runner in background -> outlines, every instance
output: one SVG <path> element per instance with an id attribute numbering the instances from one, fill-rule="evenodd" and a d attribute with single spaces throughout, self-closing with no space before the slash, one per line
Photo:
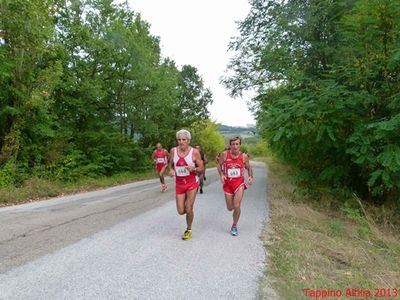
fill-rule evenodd
<path id="1" fill-rule="evenodd" d="M 157 143 L 156 148 L 153 152 L 151 157 L 154 162 L 156 171 L 158 173 L 161 185 L 161 189 L 163 193 L 167 191 L 167 186 L 165 182 L 164 174 L 168 164 L 169 156 L 168 152 L 167 150 L 163 148 L 161 143 Z"/>
<path id="2" fill-rule="evenodd" d="M 206 165 L 208 162 L 208 160 L 200 145 L 196 145 L 195 148 L 200 151 L 201 158 L 203 162 L 204 168 L 203 172 L 198 173 L 199 179 L 199 189 L 201 195 L 203 192 L 203 188 L 204 182 L 206 179 L 205 173 L 206 171 Z"/>
<path id="3" fill-rule="evenodd" d="M 221 153 L 218 158 L 217 168 L 224 191 L 227 208 L 229 211 L 233 211 L 232 218 L 233 216 L 233 221 L 230 233 L 235 237 L 238 233 L 237 226 L 241 212 L 241 202 L 243 198 L 245 189 L 247 189 L 247 185 L 244 178 L 244 169 L 246 169 L 248 173 L 248 183 L 250 186 L 253 182 L 253 172 L 249 162 L 248 156 L 240 151 L 241 141 L 240 137 L 234 137 L 229 140 L 230 149 Z"/>

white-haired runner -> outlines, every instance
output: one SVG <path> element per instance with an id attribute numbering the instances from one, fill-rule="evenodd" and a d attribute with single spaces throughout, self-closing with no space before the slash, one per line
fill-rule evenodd
<path id="1" fill-rule="evenodd" d="M 197 175 L 198 172 L 202 172 L 204 168 L 200 153 L 198 150 L 190 146 L 191 139 L 191 135 L 189 131 L 183 129 L 176 132 L 176 137 L 178 145 L 170 150 L 169 170 L 169 175 L 176 178 L 176 200 L 177 212 L 181 215 L 186 214 L 186 223 L 187 227 L 182 237 L 183 240 L 190 240 L 192 237 L 192 226 L 194 215 L 193 208 L 199 183 L 199 179 Z"/>

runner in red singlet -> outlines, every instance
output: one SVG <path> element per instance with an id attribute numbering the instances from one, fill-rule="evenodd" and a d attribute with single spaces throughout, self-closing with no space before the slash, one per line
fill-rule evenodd
<path id="1" fill-rule="evenodd" d="M 169 174 L 171 177 L 176 176 L 176 200 L 177 210 L 180 215 L 186 214 L 186 218 L 187 228 L 182 237 L 183 240 L 190 240 L 192 237 L 192 224 L 194 216 L 193 208 L 199 183 L 198 173 L 202 172 L 204 168 L 203 163 L 201 159 L 200 152 L 196 149 L 190 146 L 191 136 L 190 132 L 182 129 L 177 132 L 176 135 L 178 146 L 170 150 L 170 158 L 169 165 L 170 169 Z"/>
<path id="2" fill-rule="evenodd" d="M 156 148 L 153 152 L 151 157 L 155 164 L 155 168 L 157 173 L 158 173 L 161 185 L 161 189 L 163 193 L 167 191 L 167 185 L 165 184 L 164 173 L 168 164 L 168 157 L 169 155 L 167 150 L 163 148 L 161 143 L 157 143 Z"/>
<path id="3" fill-rule="evenodd" d="M 230 139 L 230 149 L 219 154 L 217 168 L 224 191 L 227 208 L 229 211 L 233 211 L 233 222 L 230 233 L 235 236 L 238 234 L 237 225 L 241 212 L 241 202 L 243 198 L 244 192 L 247 187 L 244 176 L 244 167 L 248 173 L 248 183 L 250 186 L 253 182 L 253 172 L 249 162 L 248 156 L 240 151 L 241 140 L 240 137 L 235 137 Z"/>

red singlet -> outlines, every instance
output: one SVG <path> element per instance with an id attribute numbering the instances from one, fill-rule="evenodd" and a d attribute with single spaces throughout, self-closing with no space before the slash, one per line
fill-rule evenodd
<path id="1" fill-rule="evenodd" d="M 165 149 L 161 149 L 161 150 L 156 149 L 155 151 L 156 169 L 158 173 L 167 165 L 168 161 L 167 156 L 167 152 Z"/>
<path id="2" fill-rule="evenodd" d="M 244 180 L 244 170 L 243 153 L 239 152 L 238 158 L 233 158 L 230 151 L 226 151 L 226 159 L 224 163 L 224 174 L 226 179 L 223 185 L 223 189 L 226 194 L 234 195 L 239 189 L 242 185 L 247 190 L 247 186 Z"/>
<path id="3" fill-rule="evenodd" d="M 190 152 L 184 157 L 180 157 L 178 154 L 178 150 L 175 146 L 173 160 L 175 172 L 176 182 L 176 193 L 177 195 L 181 194 L 185 194 L 187 191 L 199 188 L 198 187 L 198 177 L 196 172 L 190 172 L 184 167 L 186 166 L 195 167 L 195 164 L 193 160 L 193 149 L 191 146 Z"/>

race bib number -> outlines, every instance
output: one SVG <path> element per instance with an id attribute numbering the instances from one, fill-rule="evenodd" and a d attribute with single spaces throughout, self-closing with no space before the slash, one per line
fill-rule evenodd
<path id="1" fill-rule="evenodd" d="M 164 158 L 157 158 L 157 163 L 164 163 L 165 162 Z"/>
<path id="2" fill-rule="evenodd" d="M 184 176 L 188 176 L 190 174 L 189 170 L 184 167 L 180 166 L 176 166 L 178 167 L 175 167 L 175 170 L 176 176 L 182 177 Z"/>
<path id="3" fill-rule="evenodd" d="M 232 168 L 234 169 L 230 169 L 226 170 L 228 171 L 228 177 L 231 178 L 236 178 L 240 177 L 240 169 L 238 168 Z"/>

